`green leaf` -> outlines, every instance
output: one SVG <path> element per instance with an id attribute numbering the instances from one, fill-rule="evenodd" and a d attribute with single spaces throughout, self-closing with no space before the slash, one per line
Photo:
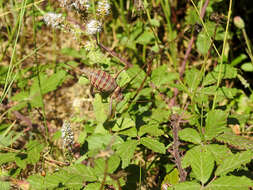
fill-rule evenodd
<path id="1" fill-rule="evenodd" d="M 162 65 L 153 70 L 151 76 L 151 81 L 155 84 L 157 88 L 160 88 L 162 85 L 167 84 L 173 81 L 179 77 L 178 73 L 173 73 L 168 71 L 168 67 L 165 63 L 164 65 Z"/>
<path id="2" fill-rule="evenodd" d="M 205 138 L 208 140 L 210 140 L 215 137 L 219 135 L 220 133 L 224 132 L 224 131 L 226 128 L 227 117 L 227 113 L 221 110 L 210 110 L 212 111 L 208 112 L 206 120 L 205 134 Z"/>
<path id="3" fill-rule="evenodd" d="M 89 150 L 100 149 L 102 149 L 108 145 L 111 141 L 113 137 L 112 135 L 106 134 L 94 134 L 92 135 L 87 138 L 88 146 Z"/>
<path id="4" fill-rule="evenodd" d="M 232 60 L 231 65 L 231 66 L 235 66 L 242 62 L 243 61 L 248 58 L 247 55 L 243 54 L 240 54 L 240 55 L 236 57 L 236 58 Z"/>
<path id="5" fill-rule="evenodd" d="M 96 93 L 95 98 L 93 102 L 93 104 L 96 120 L 96 121 L 100 123 L 104 123 L 107 119 L 108 118 L 109 108 L 108 104 L 103 103 L 102 101 L 102 97 L 98 94 L 97 95 Z"/>
<path id="6" fill-rule="evenodd" d="M 140 136 L 140 137 L 147 133 L 148 134 L 152 135 L 153 136 L 160 136 L 164 134 L 164 131 L 158 128 L 160 126 L 152 124 L 151 124 L 149 125 L 145 125 L 141 126 L 138 132 L 138 136 Z"/>
<path id="7" fill-rule="evenodd" d="M 144 33 L 139 36 L 136 40 L 136 44 L 137 43 L 145 45 L 152 42 L 155 38 L 153 32 L 151 31 L 144 31 Z"/>
<path id="8" fill-rule="evenodd" d="M 204 55 L 207 54 L 208 51 L 211 45 L 211 41 L 210 39 L 204 30 L 202 30 L 199 34 L 197 38 L 196 45 L 199 52 Z"/>
<path id="9" fill-rule="evenodd" d="M 223 176 L 225 177 L 221 177 L 211 182 L 206 188 L 208 190 L 248 190 L 250 186 L 251 188 L 253 185 L 253 184 L 252 180 L 244 176 L 243 177 L 231 176 Z"/>
<path id="10" fill-rule="evenodd" d="M 241 149 L 251 149 L 252 151 L 253 147 L 253 141 L 246 138 L 245 137 L 236 135 L 230 130 L 231 131 L 227 131 L 223 134 L 219 135 L 216 139 L 221 142 L 228 143 L 228 144 Z"/>
<path id="11" fill-rule="evenodd" d="M 174 185 L 179 183 L 179 173 L 176 167 L 175 169 L 165 176 L 164 180 L 163 180 L 162 184 L 169 184 Z"/>
<path id="12" fill-rule="evenodd" d="M 3 190 L 10 190 L 11 188 L 11 183 L 10 182 L 0 181 L 0 189 Z"/>
<path id="13" fill-rule="evenodd" d="M 141 144 L 157 153 L 165 154 L 166 150 L 166 149 L 163 143 L 160 142 L 154 139 L 146 137 L 142 137 L 140 141 Z"/>
<path id="14" fill-rule="evenodd" d="M 201 185 L 199 183 L 195 182 L 182 182 L 184 183 L 180 183 L 174 186 L 174 189 L 177 190 L 201 190 Z"/>
<path id="15" fill-rule="evenodd" d="M 86 185 L 84 189 L 85 190 L 99 190 L 101 186 L 101 184 L 99 183 L 91 183 L 87 185 Z"/>
<path id="16" fill-rule="evenodd" d="M 190 165 L 193 171 L 194 175 L 195 178 L 202 182 L 202 184 L 206 183 L 210 177 L 214 167 L 214 160 L 212 155 L 205 146 L 199 145 L 187 151 L 185 156 L 183 159 L 182 166 L 184 167 Z"/>
<path id="17" fill-rule="evenodd" d="M 195 129 L 190 128 L 186 128 L 184 129 L 180 131 L 179 130 L 179 135 L 180 139 L 185 141 L 194 143 L 195 144 L 200 144 L 201 142 L 201 138 L 199 134 Z"/>
<path id="18" fill-rule="evenodd" d="M 0 162 L 1 166 L 2 164 L 15 161 L 15 158 L 17 154 L 15 153 L 0 153 Z"/>
<path id="19" fill-rule="evenodd" d="M 117 155 L 113 155 L 109 158 L 108 163 L 108 173 L 113 173 L 118 167 L 120 163 L 120 157 Z"/>
<path id="20" fill-rule="evenodd" d="M 236 155 L 231 155 L 231 156 L 223 160 L 223 161 L 219 167 L 217 169 L 215 173 L 216 176 L 223 175 L 227 174 L 227 173 L 232 171 L 238 168 L 243 164 L 250 162 L 253 157 L 253 152 L 249 151 L 243 151 L 245 152 L 234 154 Z"/>
<path id="21" fill-rule="evenodd" d="M 44 148 L 44 144 L 35 140 L 36 141 L 28 141 L 30 142 L 26 145 L 27 149 L 28 156 L 27 159 L 28 163 L 35 164 L 40 160 L 40 154 Z"/>
<path id="22" fill-rule="evenodd" d="M 126 129 L 132 127 L 130 128 L 135 127 L 135 122 L 129 117 L 131 116 L 126 116 L 128 117 L 120 117 L 120 118 L 116 120 L 116 123 L 112 129 L 112 131 L 118 131 Z"/>
<path id="23" fill-rule="evenodd" d="M 242 66 L 241 64 L 241 69 L 247 72 L 253 72 L 253 64 L 250 62 L 246 63 L 245 62 Z"/>
<path id="24" fill-rule="evenodd" d="M 233 67 L 232 66 L 227 64 L 222 64 L 224 65 L 219 65 L 216 67 L 215 67 L 214 71 L 208 73 L 204 79 L 203 82 L 203 86 L 210 85 L 216 83 L 217 83 L 220 71 L 221 68 L 221 75 L 220 75 L 222 79 L 229 79 L 236 78 L 237 74 L 237 69 Z"/>
<path id="25" fill-rule="evenodd" d="M 134 88 L 139 88 L 146 75 L 144 71 L 137 65 L 134 65 L 126 71 L 128 75 L 131 80 L 131 86 Z"/>
<path id="26" fill-rule="evenodd" d="M 232 155 L 233 155 L 230 149 L 228 148 L 224 145 L 212 144 L 208 144 L 210 145 L 206 145 L 206 147 L 212 154 L 214 158 L 217 163 L 218 164 L 222 163 L 224 159 L 225 159 L 231 156 Z"/>
<path id="27" fill-rule="evenodd" d="M 186 73 L 185 80 L 188 86 L 188 89 L 190 92 L 194 92 L 196 90 L 200 83 L 202 79 L 202 75 L 200 71 L 198 69 L 194 68 L 190 70 L 187 70 Z"/>
<path id="28" fill-rule="evenodd" d="M 38 174 L 34 175 L 29 176 L 27 181 L 28 181 L 32 188 L 31 189 L 37 190 L 41 190 L 46 189 L 48 188 L 44 186 L 44 182 L 45 178 Z"/>
<path id="29" fill-rule="evenodd" d="M 131 158 L 132 158 L 137 145 L 138 145 L 138 142 L 135 140 L 129 140 L 119 145 L 116 153 L 119 154 L 120 157 L 122 161 L 122 168 L 126 168 L 130 163 Z"/>
<path id="30" fill-rule="evenodd" d="M 82 180 L 88 181 L 92 181 L 96 180 L 96 175 L 95 177 L 94 169 L 90 167 L 86 166 L 83 164 L 75 164 L 74 166 L 70 167 L 67 168 L 67 171 L 72 174 L 75 175 L 80 176 L 84 179 Z"/>

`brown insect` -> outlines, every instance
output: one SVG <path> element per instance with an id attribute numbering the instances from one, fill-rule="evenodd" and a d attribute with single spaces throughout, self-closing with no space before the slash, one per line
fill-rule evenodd
<path id="1" fill-rule="evenodd" d="M 111 116 L 112 114 L 112 101 L 113 99 L 117 101 L 115 102 L 119 102 L 123 100 L 123 95 L 121 91 L 121 89 L 118 85 L 116 81 L 116 78 L 113 77 L 108 73 L 104 71 L 95 69 L 87 68 L 81 69 L 77 69 L 72 66 L 68 64 L 66 64 L 75 70 L 79 71 L 77 72 L 84 75 L 89 79 L 89 80 L 93 88 L 94 86 L 98 91 L 103 92 L 105 92 L 111 94 L 110 105 L 109 112 Z M 118 73 L 116 76 L 117 76 L 120 74 Z"/>

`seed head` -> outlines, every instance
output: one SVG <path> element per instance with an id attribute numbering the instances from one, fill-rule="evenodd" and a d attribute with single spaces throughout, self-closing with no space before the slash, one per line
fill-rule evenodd
<path id="1" fill-rule="evenodd" d="M 109 15 L 111 6 L 110 7 L 110 2 L 109 4 L 108 0 L 102 0 L 98 2 L 97 9 L 97 14 L 102 17 L 108 15 Z"/>
<path id="2" fill-rule="evenodd" d="M 64 147 L 68 147 L 71 148 L 74 143 L 74 135 L 69 122 L 65 120 L 62 126 L 61 132 L 62 132 L 63 145 Z"/>
<path id="3" fill-rule="evenodd" d="M 96 33 L 101 31 L 102 25 L 102 23 L 97 20 L 93 19 L 89 21 L 86 25 L 86 33 L 87 35 L 91 35 L 96 34 Z"/>
<path id="4" fill-rule="evenodd" d="M 233 20 L 236 27 L 240 29 L 243 29 L 245 26 L 245 24 L 243 20 L 240 16 L 238 16 L 234 17 L 234 20 Z"/>
<path id="5" fill-rule="evenodd" d="M 51 27 L 59 29 L 63 27 L 64 17 L 63 18 L 62 14 L 52 13 L 54 12 L 49 12 L 45 14 L 44 14 L 43 18 L 45 23 L 49 26 L 51 26 Z"/>

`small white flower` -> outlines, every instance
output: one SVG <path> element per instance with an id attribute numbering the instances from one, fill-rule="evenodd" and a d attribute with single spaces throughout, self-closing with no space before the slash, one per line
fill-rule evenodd
<path id="1" fill-rule="evenodd" d="M 87 51 L 89 51 L 95 48 L 95 44 L 93 42 L 89 41 L 87 41 L 84 45 L 84 49 Z"/>
<path id="2" fill-rule="evenodd" d="M 97 10 L 97 14 L 101 16 L 105 16 L 110 14 L 110 9 L 111 7 L 109 2 L 107 1 L 109 0 L 102 0 L 98 2 Z"/>
<path id="3" fill-rule="evenodd" d="M 89 21 L 86 26 L 86 34 L 91 35 L 96 34 L 96 33 L 101 31 L 102 25 L 102 23 L 94 19 L 93 19 Z"/>
<path id="4" fill-rule="evenodd" d="M 63 27 L 64 16 L 63 18 L 62 14 L 58 14 L 51 12 L 49 12 L 47 13 L 43 16 L 44 21 L 47 25 L 58 29 Z"/>

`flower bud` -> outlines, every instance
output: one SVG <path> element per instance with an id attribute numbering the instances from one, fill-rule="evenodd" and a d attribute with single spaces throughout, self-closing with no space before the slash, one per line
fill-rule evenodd
<path id="1" fill-rule="evenodd" d="M 233 21 L 236 27 L 240 29 L 243 29 L 245 26 L 245 24 L 243 20 L 240 16 L 235 16 L 237 17 L 234 17 Z"/>

